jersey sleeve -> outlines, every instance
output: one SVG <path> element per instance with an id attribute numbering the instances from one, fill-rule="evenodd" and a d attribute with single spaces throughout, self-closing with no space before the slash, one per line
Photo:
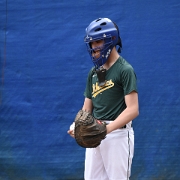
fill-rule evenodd
<path id="1" fill-rule="evenodd" d="M 133 91 L 134 91 L 138 92 L 137 85 L 137 78 L 133 68 L 131 67 L 133 66 L 126 66 L 126 69 L 125 67 L 122 73 L 122 83 L 124 92 L 124 96 L 132 92 Z"/>
<path id="2" fill-rule="evenodd" d="M 92 99 L 92 82 L 93 68 L 89 71 L 86 83 L 86 87 L 84 92 L 84 96 L 90 99 Z"/>

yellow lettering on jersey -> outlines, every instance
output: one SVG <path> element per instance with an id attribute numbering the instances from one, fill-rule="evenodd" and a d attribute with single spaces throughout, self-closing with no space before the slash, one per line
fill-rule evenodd
<path id="1" fill-rule="evenodd" d="M 113 84 L 112 80 L 106 81 L 106 84 L 103 86 L 102 87 L 98 85 L 97 81 L 95 85 L 94 83 L 92 86 L 93 90 L 92 95 L 94 98 L 100 93 L 101 93 L 106 90 L 112 88 L 114 86 L 114 82 Z"/>

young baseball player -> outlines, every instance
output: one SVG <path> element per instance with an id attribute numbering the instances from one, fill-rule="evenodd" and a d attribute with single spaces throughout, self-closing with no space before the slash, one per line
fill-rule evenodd
<path id="1" fill-rule="evenodd" d="M 85 92 L 85 100 L 82 109 L 91 113 L 95 118 L 106 122 L 107 133 L 106 137 L 97 148 L 86 148 L 85 165 L 85 169 L 84 176 L 85 180 L 129 180 L 134 149 L 134 132 L 132 126 L 132 120 L 136 118 L 139 114 L 138 105 L 138 98 L 135 72 L 132 67 L 124 58 L 119 55 L 121 51 L 122 45 L 118 27 L 114 22 L 107 18 L 100 18 L 91 22 L 89 26 L 86 29 L 85 42 L 94 66 L 89 72 Z M 72 129 L 67 132 L 73 137 L 73 131 Z M 116 49 L 117 45 L 120 49 Z"/>

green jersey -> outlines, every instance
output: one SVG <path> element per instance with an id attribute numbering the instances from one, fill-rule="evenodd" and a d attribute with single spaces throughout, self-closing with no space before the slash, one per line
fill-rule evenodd
<path id="1" fill-rule="evenodd" d="M 103 120 L 113 120 L 117 118 L 126 107 L 124 96 L 132 92 L 132 91 L 136 91 L 137 93 L 136 75 L 133 68 L 132 67 L 126 60 L 121 57 L 119 57 L 117 61 L 106 71 L 106 77 L 105 75 L 106 82 L 104 86 L 98 86 L 98 80 L 96 72 L 95 73 L 94 68 L 90 70 L 87 80 L 86 88 L 84 93 L 85 97 L 86 97 L 92 100 L 93 106 L 93 116 L 98 119 Z"/>

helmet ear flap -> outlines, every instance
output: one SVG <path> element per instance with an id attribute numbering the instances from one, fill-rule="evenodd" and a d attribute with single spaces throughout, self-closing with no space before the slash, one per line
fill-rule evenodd
<path id="1" fill-rule="evenodd" d="M 116 23 L 114 21 L 113 23 L 114 25 L 117 30 L 118 34 L 118 41 L 116 45 L 119 45 L 118 51 L 120 54 L 122 46 L 122 42 L 120 36 L 119 29 Z"/>
<path id="2" fill-rule="evenodd" d="M 118 44 L 122 49 L 122 42 L 120 36 L 119 39 Z"/>
<path id="3" fill-rule="evenodd" d="M 121 53 L 122 43 L 121 38 L 119 36 L 117 45 L 119 45 L 118 52 Z"/>

